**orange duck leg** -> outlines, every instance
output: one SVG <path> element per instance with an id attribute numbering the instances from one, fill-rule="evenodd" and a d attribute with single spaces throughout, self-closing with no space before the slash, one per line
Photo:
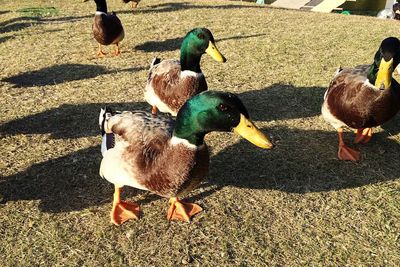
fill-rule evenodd
<path id="1" fill-rule="evenodd" d="M 198 205 L 197 204 L 181 202 L 177 197 L 172 197 L 174 198 L 170 198 L 169 203 L 171 204 L 169 210 L 168 209 L 167 219 L 170 220 L 178 220 L 186 222 L 190 222 L 190 218 L 194 215 L 202 211 L 202 208 Z"/>
<path id="2" fill-rule="evenodd" d="M 157 115 L 157 108 L 154 104 L 152 107 L 152 112 L 151 110 L 152 115 Z"/>
<path id="3" fill-rule="evenodd" d="M 132 3 L 131 2 L 132 8 L 132 9 L 136 9 L 138 5 L 140 0 L 134 0 L 136 1 L 131 1 Z"/>
<path id="4" fill-rule="evenodd" d="M 111 222 L 116 225 L 118 226 L 130 219 L 138 219 L 139 217 L 139 207 L 140 206 L 135 203 L 131 203 L 127 202 L 121 200 L 120 196 L 121 188 L 115 187 L 114 197 L 113 202 L 113 206 L 110 216 L 111 214 Z"/>
<path id="5" fill-rule="evenodd" d="M 98 57 L 104 57 L 106 54 L 102 49 L 101 43 L 100 45 L 99 43 L 99 48 L 97 54 Z"/>
<path id="6" fill-rule="evenodd" d="M 119 56 L 121 53 L 119 46 L 119 43 L 116 43 L 115 56 Z"/>
<path id="7" fill-rule="evenodd" d="M 360 156 L 359 157 L 359 152 L 350 148 L 344 143 L 343 136 L 343 130 L 344 129 L 340 128 L 336 131 L 338 131 L 339 147 L 338 152 L 338 158 L 341 160 L 347 160 L 354 161 L 358 161 Z"/>
<path id="8" fill-rule="evenodd" d="M 369 142 L 372 137 L 372 128 L 360 128 L 362 129 L 357 129 L 356 134 L 356 136 L 354 142 L 356 144 L 360 143 L 364 144 L 368 142 Z"/>

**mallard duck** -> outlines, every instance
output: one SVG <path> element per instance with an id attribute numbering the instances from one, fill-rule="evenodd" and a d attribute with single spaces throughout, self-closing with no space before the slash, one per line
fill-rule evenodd
<path id="1" fill-rule="evenodd" d="M 100 126 L 103 130 L 103 157 L 100 168 L 100 175 L 115 185 L 114 199 L 111 214 L 111 222 L 118 226 L 129 219 L 139 217 L 139 204 L 125 202 L 121 200 L 120 193 L 123 186 L 129 186 L 150 191 L 160 196 L 170 198 L 170 206 L 167 216 L 168 220 L 180 220 L 188 222 L 193 215 L 201 211 L 201 207 L 196 204 L 182 202 L 179 198 L 187 193 L 197 186 L 208 173 L 209 161 L 209 154 L 207 146 L 204 141 L 204 136 L 211 131 L 233 131 L 261 148 L 270 149 L 272 145 L 266 136 L 253 124 L 245 107 L 236 95 L 229 93 L 213 91 L 206 91 L 195 96 L 186 102 L 177 114 L 176 121 L 169 116 L 155 116 L 144 111 L 124 112 L 114 115 L 106 110 L 101 111 L 99 119 Z"/>
<path id="2" fill-rule="evenodd" d="M 354 68 L 343 69 L 339 69 L 325 94 L 322 109 L 322 114 L 325 120 L 331 124 L 338 132 L 339 141 L 338 158 L 342 160 L 348 160 L 355 161 L 359 160 L 359 152 L 348 147 L 343 140 L 343 127 L 347 126 L 356 130 L 355 143 L 366 143 L 372 138 L 372 128 L 380 125 L 394 117 L 400 108 L 400 89 L 399 84 L 396 80 L 392 78 L 392 72 L 396 68 L 400 61 L 400 40 L 394 37 L 390 37 L 383 40 L 374 58 L 374 63 L 371 65 L 361 65 Z"/>
<path id="3" fill-rule="evenodd" d="M 131 2 L 132 8 L 133 9 L 135 9 L 138 5 L 140 1 L 141 0 L 123 0 L 124 3 L 128 3 Z"/>
<path id="4" fill-rule="evenodd" d="M 150 68 L 144 95 L 145 99 L 152 107 L 152 113 L 156 115 L 157 108 L 162 112 L 169 113 L 175 117 L 178 111 L 189 98 L 203 91 L 207 90 L 207 84 L 204 76 L 200 68 L 200 64 L 201 56 L 206 53 L 219 62 L 226 62 L 225 58 L 216 47 L 212 33 L 207 28 L 197 28 L 192 30 L 184 37 L 180 50 L 180 61 L 176 60 L 167 60 L 161 61 L 157 58 L 154 59 Z"/>
<path id="5" fill-rule="evenodd" d="M 124 36 L 124 30 L 120 20 L 114 12 L 110 13 L 107 13 L 107 5 L 105 0 L 95 0 L 96 6 L 96 11 L 92 28 L 94 37 L 99 44 L 97 56 L 101 57 L 105 55 L 104 51 L 102 49 L 102 45 L 116 44 L 115 56 L 120 54 L 119 43 L 123 40 Z"/>

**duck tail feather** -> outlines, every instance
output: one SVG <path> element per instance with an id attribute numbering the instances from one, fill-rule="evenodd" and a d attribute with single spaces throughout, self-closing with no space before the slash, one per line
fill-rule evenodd
<path id="1" fill-rule="evenodd" d="M 109 107 L 103 107 L 105 108 L 101 108 L 99 116 L 99 124 L 102 136 L 102 140 L 101 149 L 102 154 L 104 157 L 105 152 L 115 146 L 115 137 L 113 133 L 106 133 L 105 129 L 108 119 L 112 117 L 114 114 L 122 113 L 117 111 L 115 112 Z"/>
<path id="2" fill-rule="evenodd" d="M 106 122 L 114 113 L 110 107 L 105 106 L 104 108 L 101 108 L 99 116 L 99 126 L 101 131 L 102 137 L 105 133 L 105 124 Z"/>
<path id="3" fill-rule="evenodd" d="M 155 57 L 152 61 L 150 65 L 150 68 L 154 68 L 153 67 L 161 62 L 161 59 L 157 57 Z"/>
<path id="4" fill-rule="evenodd" d="M 338 75 L 342 70 L 343 72 L 343 68 L 340 66 L 336 69 L 335 76 Z"/>

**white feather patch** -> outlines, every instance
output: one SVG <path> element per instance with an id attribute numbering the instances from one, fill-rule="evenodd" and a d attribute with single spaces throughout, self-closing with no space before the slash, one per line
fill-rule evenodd
<path id="1" fill-rule="evenodd" d="M 156 62 L 158 58 L 156 57 L 154 58 L 153 59 L 150 65 L 150 69 L 154 67 L 156 65 L 155 62 Z"/>
<path id="2" fill-rule="evenodd" d="M 200 149 L 200 148 L 205 145 L 203 144 L 199 146 L 198 146 L 191 144 L 188 140 L 176 137 L 177 136 L 173 136 L 170 140 L 171 145 L 177 145 L 181 144 L 190 149 L 195 150 Z"/>
<path id="3" fill-rule="evenodd" d="M 181 71 L 180 76 L 181 80 L 182 79 L 186 77 L 193 77 L 197 78 L 203 75 L 202 73 L 198 73 L 193 71 L 187 70 L 183 70 L 185 71 Z"/>
<path id="4" fill-rule="evenodd" d="M 106 138 L 106 134 L 105 133 L 102 137 L 101 150 L 101 152 L 104 158 L 104 155 L 107 150 Z"/>
<path id="5" fill-rule="evenodd" d="M 325 121 L 331 124 L 336 130 L 346 125 L 346 124 L 335 117 L 333 115 L 329 110 L 328 105 L 327 107 L 327 102 L 325 101 L 322 106 L 321 112 L 323 117 Z"/>
<path id="6" fill-rule="evenodd" d="M 105 109 L 101 108 L 101 110 L 99 116 L 99 125 L 100 129 L 102 129 L 102 125 L 103 119 L 104 119 Z"/>
<path id="7" fill-rule="evenodd" d="M 107 13 L 101 11 L 97 11 L 96 10 L 95 15 L 103 15 L 101 14 L 107 15 Z"/>
<path id="8" fill-rule="evenodd" d="M 325 91 L 324 96 L 324 101 L 326 99 L 329 89 L 329 88 Z"/>
<path id="9" fill-rule="evenodd" d="M 173 116 L 176 116 L 177 114 L 178 113 L 172 110 L 164 103 L 163 103 L 155 93 L 153 87 L 152 88 L 151 84 L 148 84 L 145 91 L 144 96 L 145 99 L 150 105 L 155 106 L 162 112 L 165 113 L 169 113 Z"/>
<path id="10" fill-rule="evenodd" d="M 130 166 L 127 162 L 123 160 L 122 155 L 125 151 L 125 144 L 118 144 L 113 148 L 106 151 L 100 166 L 100 175 L 111 183 L 115 184 L 119 187 L 125 186 L 129 186 L 140 189 L 145 190 L 149 190 L 142 185 L 138 183 L 137 179 L 134 173 L 129 172 Z"/>
<path id="11" fill-rule="evenodd" d="M 370 87 L 376 90 L 378 90 L 378 88 L 374 85 L 370 83 L 369 79 L 366 79 L 363 84 L 365 86 Z"/>

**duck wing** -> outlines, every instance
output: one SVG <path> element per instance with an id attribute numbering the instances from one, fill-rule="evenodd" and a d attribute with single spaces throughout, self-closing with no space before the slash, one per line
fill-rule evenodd
<path id="1" fill-rule="evenodd" d="M 138 144 L 142 145 L 142 149 L 149 149 L 154 144 L 165 142 L 171 138 L 174 124 L 174 120 L 168 117 L 160 115 L 156 117 L 147 112 L 141 111 L 125 111 L 120 114 L 117 114 L 109 118 L 105 130 L 113 133 L 116 137 L 116 145 L 123 142 L 130 146 Z M 152 150 L 157 150 L 158 146 L 154 146 Z"/>

